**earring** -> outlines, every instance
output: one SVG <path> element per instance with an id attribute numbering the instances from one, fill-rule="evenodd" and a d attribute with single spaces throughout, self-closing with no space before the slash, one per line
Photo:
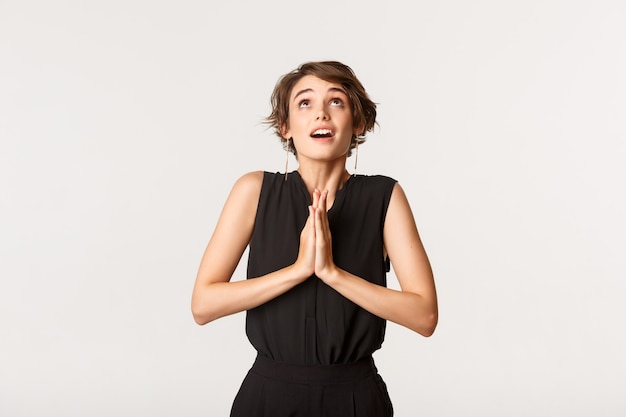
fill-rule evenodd
<path id="1" fill-rule="evenodd" d="M 286 150 L 286 154 L 285 173 L 285 181 L 287 181 L 288 174 L 288 170 L 289 152 L 290 144 L 292 139 L 290 139 L 287 141 Z"/>
<path id="2" fill-rule="evenodd" d="M 358 153 L 358 151 L 359 139 L 358 136 L 355 139 L 355 156 L 354 169 L 353 176 L 356 176 L 357 174 Z"/>

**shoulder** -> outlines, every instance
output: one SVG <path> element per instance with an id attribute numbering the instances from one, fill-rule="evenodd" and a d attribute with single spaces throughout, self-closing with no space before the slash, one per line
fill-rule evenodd
<path id="1" fill-rule="evenodd" d="M 264 183 L 277 182 L 283 182 L 285 179 L 285 173 L 262 171 L 253 171 L 246 173 L 239 177 L 234 186 L 249 187 L 261 187 Z"/>
<path id="2" fill-rule="evenodd" d="M 235 181 L 230 194 L 230 198 L 241 201 L 242 200 L 253 200 L 258 199 L 262 185 L 264 176 L 264 171 L 252 171 L 242 175 Z"/>
<path id="3" fill-rule="evenodd" d="M 244 174 L 239 177 L 236 181 L 233 187 L 235 189 L 252 189 L 259 188 L 262 184 L 264 176 L 264 171 L 252 171 Z"/>
<path id="4" fill-rule="evenodd" d="M 366 186 L 371 187 L 393 187 L 397 182 L 397 180 L 391 177 L 384 175 L 357 175 L 356 177 L 359 182 Z"/>
<path id="5" fill-rule="evenodd" d="M 370 193 L 373 195 L 382 195 L 387 202 L 397 184 L 397 180 L 391 177 L 384 175 L 357 175 L 355 183 L 360 187 L 360 192 Z"/>

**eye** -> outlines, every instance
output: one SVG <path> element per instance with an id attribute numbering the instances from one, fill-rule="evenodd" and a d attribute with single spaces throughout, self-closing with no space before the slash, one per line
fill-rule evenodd
<path id="1" fill-rule="evenodd" d="M 305 108 L 310 106 L 310 101 L 308 99 L 304 99 L 298 102 L 298 107 L 301 108 Z"/>
<path id="2" fill-rule="evenodd" d="M 344 105 L 344 101 L 340 98 L 333 98 L 332 100 L 331 98 L 330 105 L 332 106 L 336 106 L 343 107 Z"/>

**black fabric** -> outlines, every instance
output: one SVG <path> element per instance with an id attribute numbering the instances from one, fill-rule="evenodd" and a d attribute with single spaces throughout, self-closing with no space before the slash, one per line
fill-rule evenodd
<path id="1" fill-rule="evenodd" d="M 259 355 L 240 388 L 231 411 L 231 417 L 393 417 L 393 409 L 385 384 L 378 374 L 371 356 L 350 364 L 330 365 L 291 365 L 277 362 Z"/>
<path id="2" fill-rule="evenodd" d="M 370 355 L 381 346 L 384 339 L 386 321 L 357 306 L 316 277 L 312 277 L 279 297 L 247 312 L 246 331 L 250 342 L 261 355 L 280 362 L 303 365 L 327 365 L 355 362 Z M 387 176 L 352 176 L 336 194 L 334 202 L 328 213 L 332 239 L 334 261 L 338 267 L 378 285 L 385 286 L 389 265 L 383 254 L 383 226 L 390 197 L 396 181 Z M 265 172 L 254 227 L 249 249 L 248 280 L 258 277 L 293 264 L 298 256 L 300 233 L 307 219 L 311 198 L 302 179 L 297 171 L 292 171 L 285 182 L 284 174 Z"/>
<path id="3" fill-rule="evenodd" d="M 258 353 L 255 363 L 244 380 L 233 404 L 230 417 L 392 417 L 393 411 L 385 384 L 376 369 L 371 355 L 383 344 L 386 321 L 368 312 L 344 297 L 314 275 L 282 295 L 247 312 L 246 329 L 249 340 Z M 383 253 L 383 226 L 391 194 L 396 181 L 386 176 L 351 176 L 337 194 L 328 215 L 332 235 L 333 257 L 338 267 L 378 285 L 385 286 L 389 263 Z M 301 231 L 307 219 L 311 198 L 302 179 L 296 170 L 285 179 L 284 174 L 265 172 L 252 236 L 249 248 L 248 279 L 259 277 L 293 264 L 297 258 Z"/>

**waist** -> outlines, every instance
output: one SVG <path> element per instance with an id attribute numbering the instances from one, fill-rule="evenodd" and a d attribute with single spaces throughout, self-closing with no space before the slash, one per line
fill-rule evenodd
<path id="1" fill-rule="evenodd" d="M 278 380 L 289 383 L 327 383 L 331 382 L 335 383 L 348 382 L 365 378 L 372 374 L 377 372 L 372 356 L 367 356 L 355 362 L 342 364 L 324 365 L 307 365 L 291 364 L 279 362 L 262 355 L 257 355 L 256 359 L 250 371 L 268 378 Z"/>

